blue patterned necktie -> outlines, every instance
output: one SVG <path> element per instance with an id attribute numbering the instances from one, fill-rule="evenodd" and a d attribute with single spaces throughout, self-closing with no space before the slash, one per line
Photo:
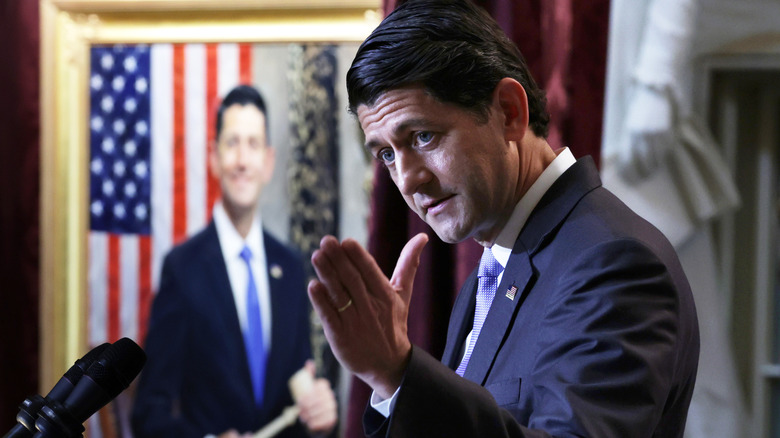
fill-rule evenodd
<path id="1" fill-rule="evenodd" d="M 502 266 L 494 257 L 490 248 L 484 248 L 478 271 L 478 284 L 473 327 L 471 336 L 462 360 L 456 371 L 458 375 L 463 376 L 491 305 L 498 285 L 498 277 L 503 270 Z"/>
<path id="2" fill-rule="evenodd" d="M 244 332 L 244 341 L 246 349 L 254 396 L 257 406 L 261 406 L 263 401 L 263 396 L 265 375 L 266 361 L 260 310 L 256 285 L 250 263 L 253 254 L 246 245 L 239 254 L 246 264 L 248 273 L 248 281 L 246 301 L 247 322 L 247 326 Z"/>

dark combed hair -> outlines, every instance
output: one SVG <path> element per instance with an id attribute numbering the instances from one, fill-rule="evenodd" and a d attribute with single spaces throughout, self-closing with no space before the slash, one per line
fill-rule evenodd
<path id="1" fill-rule="evenodd" d="M 520 51 L 487 12 L 466 0 L 411 0 L 401 5 L 385 18 L 360 47 L 347 75 L 347 84 L 350 112 L 355 113 L 360 104 L 372 105 L 382 93 L 408 85 L 422 85 L 426 91 L 441 102 L 453 104 L 474 113 L 481 120 L 487 119 L 493 91 L 500 80 L 507 77 L 517 80 L 524 88 L 528 98 L 530 127 L 538 137 L 547 137 L 549 117 L 546 107 L 545 92 L 537 86 Z"/>
<path id="2" fill-rule="evenodd" d="M 224 111 L 232 105 L 253 105 L 265 116 L 266 132 L 266 137 L 268 134 L 268 120 L 265 101 L 259 91 L 253 87 L 248 85 L 239 85 L 232 89 L 224 98 L 221 102 L 217 112 L 216 121 L 216 136 L 218 139 L 222 128 Z"/>

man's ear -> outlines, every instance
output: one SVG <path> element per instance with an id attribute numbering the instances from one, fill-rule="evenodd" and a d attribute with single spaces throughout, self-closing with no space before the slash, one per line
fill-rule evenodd
<path id="1" fill-rule="evenodd" d="M 523 86 L 519 82 L 514 79 L 506 77 L 500 80 L 496 86 L 494 92 L 494 103 L 500 111 L 503 116 L 503 125 L 505 133 L 505 137 L 507 141 L 520 141 L 528 130 L 529 118 L 528 102 L 526 93 Z"/>

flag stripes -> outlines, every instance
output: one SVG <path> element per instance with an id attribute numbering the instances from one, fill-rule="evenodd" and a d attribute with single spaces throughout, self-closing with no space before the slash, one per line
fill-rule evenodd
<path id="1" fill-rule="evenodd" d="M 148 202 L 130 213 L 149 216 L 147 228 L 115 228 L 109 220 L 107 225 L 91 217 L 88 247 L 89 255 L 88 281 L 89 306 L 88 342 L 92 346 L 127 336 L 142 344 L 146 336 L 150 307 L 158 284 L 163 257 L 175 245 L 205 226 L 210 217 L 213 205 L 220 195 L 219 183 L 208 171 L 208 153 L 215 136 L 215 113 L 220 97 L 240 82 L 249 83 L 252 78 L 252 52 L 250 44 L 155 44 L 150 46 L 129 46 L 93 47 L 91 80 L 103 86 L 91 86 L 91 160 L 98 158 L 117 169 L 122 166 L 149 179 L 150 193 L 133 194 L 131 188 L 125 195 L 131 200 L 148 195 Z M 102 172 L 91 172 L 91 213 L 100 209 L 92 204 L 99 199 L 99 189 L 114 186 L 116 191 L 124 190 L 125 179 L 95 165 Z M 144 160 L 132 145 L 125 146 L 126 138 L 108 129 L 122 124 L 136 130 L 134 135 L 148 138 L 149 149 Z M 114 111 L 106 111 L 107 103 L 100 108 L 101 99 L 106 100 L 107 86 L 114 84 L 136 89 L 114 93 Z M 132 111 L 128 99 L 148 99 L 148 113 L 138 125 L 139 113 Z M 147 71 L 133 70 L 134 63 L 141 66 L 146 58 Z M 102 122 L 98 130 L 94 115 L 100 115 Z M 104 147 L 104 142 L 115 142 L 115 148 Z M 117 200 L 115 211 L 121 210 Z"/>

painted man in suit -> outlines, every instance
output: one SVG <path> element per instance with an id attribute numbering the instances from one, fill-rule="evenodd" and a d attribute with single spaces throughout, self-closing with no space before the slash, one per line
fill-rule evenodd
<path id="1" fill-rule="evenodd" d="M 274 165 L 274 151 L 267 143 L 266 107 L 260 94 L 251 86 L 238 86 L 223 99 L 217 115 L 217 141 L 210 155 L 210 170 L 220 179 L 222 198 L 214 207 L 212 221 L 205 229 L 171 251 L 164 261 L 159 292 L 154 301 L 145 348 L 149 359 L 140 379 L 133 415 L 134 434 L 139 437 L 202 437 L 212 435 L 223 437 L 248 436 L 279 415 L 286 406 L 294 404 L 288 389 L 288 379 L 304 365 L 312 375 L 309 322 L 302 263 L 297 254 L 263 231 L 259 211 L 259 201 L 263 187 L 270 180 Z M 317 379 L 311 389 L 299 399 L 300 421 L 279 436 L 301 437 L 332 431 L 337 419 L 335 397 L 326 379 Z"/>
<path id="2" fill-rule="evenodd" d="M 402 437 L 682 437 L 696 374 L 699 346 L 696 312 L 688 284 L 674 251 L 662 235 L 602 187 L 592 158 L 575 159 L 567 148 L 553 150 L 546 141 L 548 119 L 544 94 L 535 84 L 519 51 L 487 14 L 467 0 L 410 0 L 391 13 L 360 47 L 347 77 L 351 110 L 357 115 L 372 155 L 384 164 L 407 203 L 447 243 L 473 238 L 485 248 L 480 265 L 466 282 L 454 304 L 441 363 L 411 344 L 405 329 L 413 279 L 427 235 L 414 236 L 403 249 L 391 279 L 385 277 L 373 258 L 356 241 L 325 237 L 311 259 L 320 279 L 310 282 L 309 293 L 337 359 L 375 390 L 363 419 L 367 435 Z"/>

